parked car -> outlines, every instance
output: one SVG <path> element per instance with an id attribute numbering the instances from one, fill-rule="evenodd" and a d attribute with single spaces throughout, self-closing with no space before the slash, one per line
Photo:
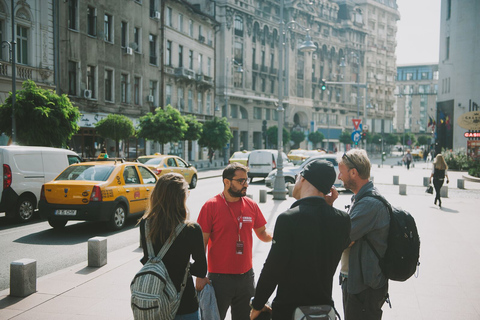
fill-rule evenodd
<path id="1" fill-rule="evenodd" d="M 303 154 L 308 150 L 300 149 L 293 149 L 295 150 L 290 150 L 290 151 L 287 156 L 290 161 L 295 165 L 300 163 L 305 159 L 303 156 Z"/>
<path id="2" fill-rule="evenodd" d="M 2 146 L 0 149 L 0 165 L 4 173 L 0 177 L 0 212 L 5 212 L 7 217 L 11 217 L 21 222 L 25 222 L 31 220 L 37 207 L 42 185 L 54 179 L 60 172 L 71 164 L 80 162 L 81 158 L 75 152 L 66 149 L 43 147 L 17 146 Z"/>
<path id="3" fill-rule="evenodd" d="M 252 182 L 254 177 L 259 177 L 263 178 L 267 177 L 272 170 L 276 168 L 277 163 L 278 151 L 271 149 L 259 149 L 251 152 L 248 158 L 248 165 L 249 169 L 248 176 L 250 178 L 250 182 Z M 283 153 L 283 158 L 282 156 L 284 166 L 294 166 L 288 159 L 285 153 Z"/>
<path id="4" fill-rule="evenodd" d="M 244 150 L 242 151 L 238 151 L 233 153 L 229 160 L 229 163 L 237 162 L 247 166 L 248 161 L 248 157 L 251 152 L 249 151 Z"/>
<path id="5" fill-rule="evenodd" d="M 314 156 L 307 159 L 302 163 L 299 166 L 287 167 L 283 169 L 283 173 L 285 178 L 285 183 L 287 187 L 289 183 L 290 184 L 294 184 L 297 176 L 309 162 L 319 159 L 324 160 L 330 161 L 334 166 L 337 176 L 334 185 L 338 188 L 343 188 L 343 182 L 338 179 L 339 170 L 338 167 L 337 156 L 333 154 L 323 154 L 325 155 Z M 274 187 L 275 180 L 276 178 L 277 170 L 272 170 L 268 175 L 265 180 L 265 185 L 270 188 Z"/>
<path id="6" fill-rule="evenodd" d="M 195 167 L 188 163 L 180 157 L 173 155 L 169 155 L 153 154 L 155 155 L 143 156 L 137 158 L 137 162 L 144 164 L 152 170 L 159 177 L 167 173 L 174 172 L 182 174 L 192 190 L 196 187 L 198 179 L 197 171 Z"/>
<path id="7" fill-rule="evenodd" d="M 39 208 L 41 217 L 48 220 L 49 224 L 54 228 L 63 228 L 69 220 L 98 221 L 106 221 L 110 229 L 118 230 L 123 227 L 127 218 L 135 214 L 142 214 L 148 206 L 148 200 L 157 180 L 157 176 L 143 164 L 132 162 L 108 161 L 104 160 L 80 163 L 69 166 L 52 181 L 42 186 Z"/>

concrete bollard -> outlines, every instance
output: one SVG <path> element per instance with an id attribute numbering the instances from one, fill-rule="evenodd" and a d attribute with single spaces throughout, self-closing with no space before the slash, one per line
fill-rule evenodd
<path id="1" fill-rule="evenodd" d="M 394 168 L 394 165 L 391 165 L 391 168 Z"/>
<path id="2" fill-rule="evenodd" d="M 259 191 L 259 202 L 261 203 L 265 203 L 267 199 L 267 190 L 262 189 L 262 190 Z"/>
<path id="3" fill-rule="evenodd" d="M 381 168 L 381 166 L 382 165 L 378 164 L 378 168 Z"/>
<path id="4" fill-rule="evenodd" d="M 253 200 L 253 196 L 254 195 L 250 194 L 245 195 L 249 198 Z"/>
<path id="5" fill-rule="evenodd" d="M 101 267 L 107 264 L 107 237 L 93 237 L 88 240 L 88 267 Z"/>
<path id="6" fill-rule="evenodd" d="M 399 176 L 393 176 L 393 185 L 399 185 Z"/>
<path id="7" fill-rule="evenodd" d="M 407 185 L 405 184 L 400 184 L 399 187 L 399 194 L 402 195 L 406 195 L 407 193 Z"/>
<path id="8" fill-rule="evenodd" d="M 448 186 L 444 186 L 446 185 L 442 186 L 441 190 L 440 191 L 440 196 L 444 198 L 448 198 Z"/>
<path id="9" fill-rule="evenodd" d="M 464 182 L 466 181 L 463 179 L 457 179 L 457 188 L 461 189 L 465 189 Z"/>
<path id="10" fill-rule="evenodd" d="M 25 258 L 19 260 L 13 261 L 10 265 L 10 295 L 17 297 L 25 297 L 35 292 L 36 292 L 36 279 L 37 275 L 36 266 L 36 260 L 32 259 Z"/>
<path id="11" fill-rule="evenodd" d="M 427 187 L 428 186 L 429 186 L 430 177 L 423 177 L 423 186 Z"/>
<path id="12" fill-rule="evenodd" d="M 290 184 L 289 186 L 288 184 L 288 193 L 290 197 L 293 197 L 293 190 L 295 185 L 294 184 Z"/>

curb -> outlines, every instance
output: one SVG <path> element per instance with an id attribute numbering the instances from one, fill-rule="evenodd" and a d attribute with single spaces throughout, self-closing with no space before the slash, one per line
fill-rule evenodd
<path id="1" fill-rule="evenodd" d="M 466 180 L 473 182 L 475 182 L 480 183 L 480 178 L 474 177 L 467 174 L 463 174 L 462 177 Z"/>

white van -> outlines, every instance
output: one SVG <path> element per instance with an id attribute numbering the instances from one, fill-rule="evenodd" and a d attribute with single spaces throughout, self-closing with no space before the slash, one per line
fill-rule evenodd
<path id="1" fill-rule="evenodd" d="M 15 146 L 0 146 L 0 165 L 3 173 L 0 177 L 0 212 L 5 212 L 7 216 L 15 218 L 19 221 L 24 222 L 32 219 L 34 211 L 37 207 L 41 189 L 43 184 L 52 180 L 67 167 L 71 164 L 81 162 L 81 158 L 75 152 L 64 149 L 45 147 Z"/>
<path id="2" fill-rule="evenodd" d="M 248 176 L 250 178 L 250 182 L 252 182 L 254 177 L 259 177 L 263 178 L 267 177 L 270 172 L 276 168 L 278 153 L 278 151 L 273 149 L 259 149 L 251 152 L 248 158 L 248 165 L 249 169 Z M 291 166 L 292 164 L 288 159 L 285 153 L 282 152 L 283 166 Z"/>

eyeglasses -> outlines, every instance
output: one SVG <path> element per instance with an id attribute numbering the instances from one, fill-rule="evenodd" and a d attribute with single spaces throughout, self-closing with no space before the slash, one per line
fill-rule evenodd
<path id="1" fill-rule="evenodd" d="M 353 167 L 354 168 L 358 171 L 358 169 L 353 161 L 348 156 L 345 152 L 342 157 L 342 159 L 347 159 L 348 161 Z"/>
<path id="2" fill-rule="evenodd" d="M 231 178 L 233 179 L 229 179 L 227 180 L 235 181 L 242 185 L 245 185 L 247 183 L 248 179 L 243 178 L 239 179 L 235 179 Z"/>

